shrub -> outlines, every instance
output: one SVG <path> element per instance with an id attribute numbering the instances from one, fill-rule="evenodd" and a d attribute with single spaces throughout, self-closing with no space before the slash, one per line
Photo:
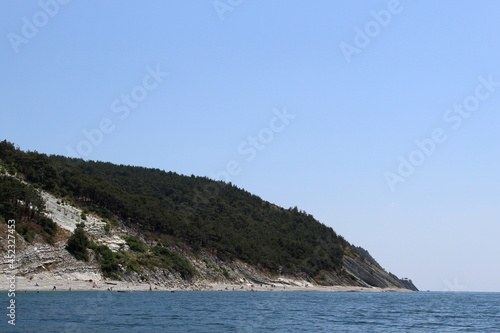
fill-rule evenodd
<path id="1" fill-rule="evenodd" d="M 43 216 L 38 219 L 39 223 L 42 227 L 43 230 L 50 236 L 54 236 L 57 232 L 57 224 L 51 219 L 47 217 L 43 217 Z"/>
<path id="2" fill-rule="evenodd" d="M 15 228 L 19 235 L 20 234 L 27 242 L 32 243 L 34 239 L 35 233 L 31 230 L 27 224 L 16 224 L 16 226 Z"/>
<path id="3" fill-rule="evenodd" d="M 89 240 L 80 224 L 79 224 L 72 235 L 68 238 L 67 245 L 66 249 L 78 260 L 82 260 L 87 261 L 89 260 L 87 249 L 90 244 Z"/>
<path id="4" fill-rule="evenodd" d="M 97 257 L 101 264 L 101 270 L 104 277 L 109 278 L 118 278 L 117 273 L 119 271 L 119 267 L 114 253 L 105 245 L 99 245 L 95 250 Z"/>
<path id="5" fill-rule="evenodd" d="M 161 246 L 155 246 L 151 249 L 156 258 L 159 259 L 161 265 L 165 267 L 171 271 L 179 272 L 184 279 L 191 278 L 196 272 L 196 270 L 187 259 L 183 257 L 177 253 L 170 250 Z"/>
<path id="6" fill-rule="evenodd" d="M 140 267 L 133 263 L 129 263 L 127 266 L 127 271 L 132 272 L 136 272 L 134 273 L 140 274 L 141 270 Z"/>
<path id="7" fill-rule="evenodd" d="M 146 252 L 148 249 L 140 240 L 135 237 L 131 236 L 125 237 L 125 239 L 126 243 L 132 251 L 141 252 Z"/>
<path id="8" fill-rule="evenodd" d="M 227 279 L 231 278 L 230 277 L 229 273 L 226 268 L 222 268 L 222 272 L 224 277 Z"/>

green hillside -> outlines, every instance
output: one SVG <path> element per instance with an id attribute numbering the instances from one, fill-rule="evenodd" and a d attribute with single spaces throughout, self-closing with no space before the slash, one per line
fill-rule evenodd
<path id="1" fill-rule="evenodd" d="M 0 220 L 5 220 L 14 216 L 20 220 L 19 226 L 21 234 L 40 233 L 49 241 L 54 233 L 53 221 L 42 216 L 43 205 L 33 188 L 41 188 L 107 219 L 121 221 L 129 227 L 139 230 L 158 242 L 184 244 L 195 252 L 203 249 L 215 254 L 222 259 L 239 259 L 272 273 L 282 269 L 283 273 L 294 274 L 305 273 L 315 278 L 321 270 L 341 272 L 344 252 L 352 247 L 331 229 L 297 208 L 285 209 L 276 206 L 231 184 L 214 181 L 204 177 L 186 176 L 160 170 L 67 158 L 60 156 L 49 156 L 35 152 L 24 152 L 9 142 L 3 140 L 0 144 Z M 29 184 L 24 184 L 6 175 L 15 175 Z"/>

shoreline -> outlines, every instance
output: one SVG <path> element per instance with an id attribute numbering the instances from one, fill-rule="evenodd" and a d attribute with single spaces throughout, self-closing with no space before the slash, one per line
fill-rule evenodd
<path id="1" fill-rule="evenodd" d="M 212 282 L 195 282 L 191 283 L 185 282 L 170 286 L 157 284 L 127 282 L 123 281 L 87 280 L 40 279 L 36 278 L 30 279 L 16 275 L 15 291 L 20 293 L 25 292 L 41 291 L 45 292 L 56 291 L 75 291 L 128 292 L 161 291 L 165 292 L 188 291 L 253 292 L 414 292 L 408 289 L 392 288 L 364 287 L 350 286 L 321 286 L 306 284 L 302 286 L 286 284 L 274 284 L 270 285 L 258 284 L 232 284 Z M 0 291 L 5 292 L 9 292 L 9 275 L 4 274 L 0 274 Z"/>

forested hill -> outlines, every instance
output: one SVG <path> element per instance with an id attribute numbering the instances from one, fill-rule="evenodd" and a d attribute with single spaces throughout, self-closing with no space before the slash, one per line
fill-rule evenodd
<path id="1" fill-rule="evenodd" d="M 223 259 L 238 259 L 270 273 L 281 271 L 283 274 L 306 275 L 318 280 L 323 280 L 322 273 L 341 274 L 343 266 L 343 255 L 358 251 L 330 228 L 317 221 L 310 215 L 295 208 L 285 209 L 272 204 L 233 185 L 214 181 L 204 177 L 186 176 L 160 170 L 75 159 L 59 156 L 49 156 L 35 152 L 24 152 L 9 142 L 3 140 L 0 144 L 0 166 L 3 174 L 17 175 L 15 179 L 23 179 L 33 187 L 42 189 L 77 206 L 107 219 L 120 221 L 130 228 L 139 230 L 156 242 L 183 244 L 194 251 L 208 251 Z M 7 195 L 8 177 L 0 176 L 0 220 L 9 218 L 6 214 L 23 214 L 9 205 Z M 41 221 L 42 214 L 34 217 L 38 224 L 51 224 Z M 50 228 L 41 226 L 36 232 Z M 25 202 L 29 199 L 22 197 L 18 201 Z"/>

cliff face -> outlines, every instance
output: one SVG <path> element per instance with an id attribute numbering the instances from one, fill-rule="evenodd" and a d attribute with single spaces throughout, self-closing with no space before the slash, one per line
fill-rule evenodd
<path id="1" fill-rule="evenodd" d="M 186 258 L 196 270 L 196 275 L 187 279 L 177 272 L 159 267 L 141 267 L 140 271 L 131 271 L 121 267 L 123 271 L 121 279 L 130 282 L 148 282 L 163 285 L 167 287 L 184 287 L 192 283 L 207 281 L 212 282 L 247 284 L 288 284 L 302 286 L 314 284 L 351 286 L 389 288 L 401 288 L 417 290 L 410 280 L 401 280 L 384 270 L 361 250 L 352 247 L 343 257 L 343 268 L 340 273 L 322 272 L 320 281 L 315 281 L 305 274 L 292 276 L 270 273 L 238 260 L 222 260 L 214 252 L 201 251 L 195 252 L 183 246 L 172 246 L 171 250 Z M 144 235 L 123 225 L 115 226 L 106 231 L 106 223 L 98 216 L 90 214 L 82 221 L 82 210 L 68 204 L 48 193 L 41 191 L 46 207 L 46 214 L 54 220 L 60 228 L 59 240 L 52 245 L 44 243 L 42 237 L 36 237 L 32 244 L 17 236 L 17 258 L 16 268 L 18 275 L 40 279 L 73 280 L 90 280 L 99 281 L 104 280 L 99 263 L 90 250 L 90 260 L 86 262 L 77 260 L 66 250 L 67 239 L 78 223 L 85 222 L 85 231 L 89 238 L 98 245 L 105 245 L 115 252 L 130 250 L 123 238 L 132 235 L 143 241 L 147 245 L 152 245 L 151 240 Z M 0 243 L 1 252 L 7 252 L 6 244 Z M 1 232 L 6 232 L 6 225 L 0 224 Z M 2 270 L 7 272 L 7 263 L 2 263 Z"/>
<path id="2" fill-rule="evenodd" d="M 365 258 L 359 255 L 351 256 L 353 255 L 346 255 L 343 262 L 344 268 L 348 274 L 349 274 L 354 278 L 356 285 L 369 287 L 374 286 L 383 288 L 394 287 L 403 288 L 418 291 L 417 289 L 410 280 L 403 280 L 398 278 L 394 275 L 383 270 L 379 265 L 375 265 Z"/>
<path id="3" fill-rule="evenodd" d="M 418 289 L 413 283 L 411 279 L 405 278 L 400 279 L 400 280 L 404 288 L 415 291 L 418 291 Z"/>

